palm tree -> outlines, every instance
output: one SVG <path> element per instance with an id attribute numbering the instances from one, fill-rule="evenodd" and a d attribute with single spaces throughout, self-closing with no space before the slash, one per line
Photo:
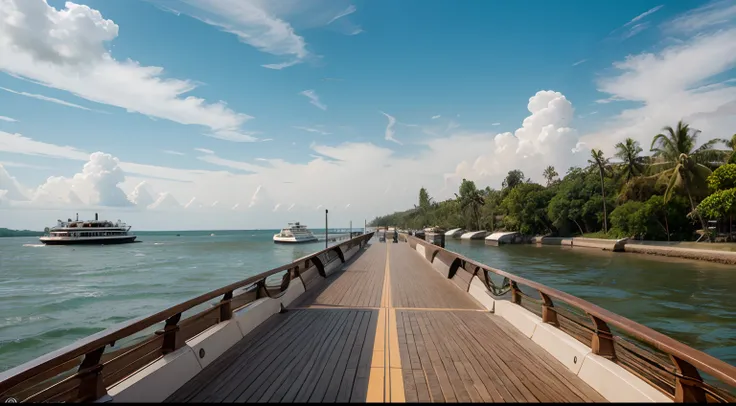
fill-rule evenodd
<path id="1" fill-rule="evenodd" d="M 606 198 L 605 193 L 604 172 L 608 171 L 609 165 L 609 158 L 604 158 L 602 150 L 591 149 L 591 155 L 592 159 L 587 160 L 591 165 L 596 166 L 599 171 L 601 182 L 601 189 L 603 200 L 603 219 L 604 231 L 607 235 L 607 219 Z"/>
<path id="2" fill-rule="evenodd" d="M 481 192 L 476 187 L 475 182 L 463 179 L 459 190 L 460 194 L 455 194 L 458 202 L 462 210 L 469 210 L 475 219 L 479 231 L 481 228 L 479 211 L 485 202 Z"/>
<path id="3" fill-rule="evenodd" d="M 554 167 L 550 165 L 544 170 L 543 175 L 547 182 L 547 186 L 550 186 L 554 179 L 555 178 L 559 175 L 556 171 Z"/>
<path id="4" fill-rule="evenodd" d="M 726 152 L 724 162 L 731 164 L 736 164 L 736 134 L 734 134 L 730 140 L 724 139 L 720 139 L 719 141 L 725 144 L 730 150 L 724 151 Z"/>
<path id="5" fill-rule="evenodd" d="M 663 133 L 658 134 L 652 139 L 651 151 L 654 152 L 653 156 L 657 161 L 651 165 L 652 169 L 661 176 L 666 176 L 669 180 L 665 195 L 665 202 L 669 201 L 675 189 L 680 186 L 685 190 L 690 202 L 692 211 L 700 221 L 704 233 L 707 233 L 707 227 L 702 216 L 696 209 L 696 205 L 692 193 L 697 190 L 704 190 L 706 186 L 706 179 L 711 173 L 710 166 L 724 157 L 723 151 L 714 150 L 714 146 L 722 140 L 715 139 L 708 141 L 696 149 L 695 146 L 700 130 L 691 130 L 688 125 L 680 120 L 675 128 L 668 126 L 662 129 Z"/>
<path id="6" fill-rule="evenodd" d="M 644 159 L 638 155 L 643 151 L 639 143 L 631 138 L 627 138 L 624 143 L 620 142 L 616 144 L 616 151 L 615 156 L 622 161 L 619 176 L 624 177 L 624 175 L 627 182 L 633 178 L 641 175 L 645 170 Z"/>

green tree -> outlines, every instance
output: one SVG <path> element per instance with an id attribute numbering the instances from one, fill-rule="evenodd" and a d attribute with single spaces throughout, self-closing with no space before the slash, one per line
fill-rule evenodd
<path id="1" fill-rule="evenodd" d="M 591 149 L 591 155 L 592 159 L 588 160 L 589 163 L 597 168 L 599 172 L 600 176 L 602 198 L 603 210 L 603 220 L 604 232 L 608 232 L 607 221 L 607 215 L 606 200 L 605 189 L 604 174 L 609 167 L 609 159 L 604 158 L 603 151 L 599 150 Z"/>
<path id="2" fill-rule="evenodd" d="M 623 177 L 628 182 L 633 178 L 642 175 L 644 172 L 645 167 L 643 158 L 639 156 L 643 150 L 638 142 L 631 138 L 627 138 L 624 143 L 620 142 L 616 144 L 616 151 L 615 156 L 622 161 L 619 176 Z"/>
<path id="3" fill-rule="evenodd" d="M 724 162 L 730 164 L 736 164 L 736 134 L 734 134 L 730 140 L 720 139 L 719 141 L 725 144 L 729 148 L 726 152 Z"/>
<path id="4" fill-rule="evenodd" d="M 463 179 L 459 189 L 459 194 L 455 194 L 457 200 L 462 210 L 471 214 L 468 224 L 477 225 L 477 230 L 481 230 L 480 219 L 480 209 L 484 203 L 483 195 L 477 188 L 474 182 Z"/>
<path id="5" fill-rule="evenodd" d="M 718 151 L 713 148 L 720 140 L 711 140 L 696 148 L 697 139 L 700 131 L 690 129 L 688 124 L 680 120 L 675 129 L 669 126 L 663 127 L 663 133 L 658 134 L 653 138 L 651 149 L 656 160 L 651 166 L 655 172 L 667 178 L 669 182 L 664 197 L 666 202 L 670 200 L 676 188 L 682 187 L 689 199 L 692 212 L 696 215 L 701 224 L 704 233 L 707 233 L 707 227 L 701 214 L 697 211 L 693 194 L 702 189 L 703 191 L 706 180 L 711 173 L 709 166 L 723 157 L 722 151 Z"/>
<path id="6" fill-rule="evenodd" d="M 525 182 L 525 177 L 523 172 L 519 170 L 513 170 L 509 171 L 506 177 L 502 183 L 502 188 L 505 190 L 510 190 L 517 186 Z"/>
<path id="7" fill-rule="evenodd" d="M 536 183 L 524 183 L 512 189 L 504 199 L 503 204 L 507 212 L 506 221 L 505 225 L 511 230 L 518 231 L 524 234 L 530 235 L 537 234 L 550 230 L 549 224 L 550 224 L 547 214 L 547 207 L 552 195 L 551 191 Z"/>
<path id="8" fill-rule="evenodd" d="M 733 216 L 736 215 L 736 164 L 726 164 L 713 171 L 707 180 L 709 188 L 714 192 L 703 200 L 698 207 L 698 211 L 709 218 L 714 219 L 729 218 L 729 224 L 732 224 Z"/>
<path id="9" fill-rule="evenodd" d="M 547 182 L 547 186 L 549 187 L 557 176 L 559 175 L 556 171 L 554 167 L 555 166 L 551 166 L 551 165 L 544 169 L 543 175 Z"/>

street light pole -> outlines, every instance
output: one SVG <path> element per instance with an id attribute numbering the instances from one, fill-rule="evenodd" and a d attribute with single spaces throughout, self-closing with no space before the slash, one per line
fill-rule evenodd
<path id="1" fill-rule="evenodd" d="M 352 238 L 352 219 L 350 222 L 349 237 Z"/>
<path id="2" fill-rule="evenodd" d="M 325 209 L 325 248 L 328 248 L 328 209 Z"/>

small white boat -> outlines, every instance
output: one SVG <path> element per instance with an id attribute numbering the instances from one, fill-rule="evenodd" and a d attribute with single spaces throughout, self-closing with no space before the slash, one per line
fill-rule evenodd
<path id="1" fill-rule="evenodd" d="M 138 237 L 130 232 L 131 225 L 129 226 L 119 220 L 115 223 L 104 220 L 100 221 L 96 212 L 95 220 L 83 221 L 79 221 L 78 216 L 76 222 L 70 219 L 66 222 L 58 220 L 56 226 L 47 230 L 47 234 L 39 238 L 41 242 L 47 245 L 110 244 L 132 243 Z"/>
<path id="2" fill-rule="evenodd" d="M 281 230 L 280 233 L 274 235 L 273 239 L 275 243 L 305 243 L 318 241 L 317 237 L 312 232 L 308 230 L 306 225 L 302 225 L 298 222 L 294 223 L 288 223 L 289 227 Z"/>

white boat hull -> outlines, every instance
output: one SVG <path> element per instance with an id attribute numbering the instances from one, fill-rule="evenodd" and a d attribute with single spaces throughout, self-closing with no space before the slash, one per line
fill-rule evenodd
<path id="1" fill-rule="evenodd" d="M 288 244 L 305 243 L 316 242 L 318 241 L 317 237 L 302 237 L 298 238 L 292 237 L 280 237 L 276 235 L 272 240 L 276 243 L 284 243 Z"/>

